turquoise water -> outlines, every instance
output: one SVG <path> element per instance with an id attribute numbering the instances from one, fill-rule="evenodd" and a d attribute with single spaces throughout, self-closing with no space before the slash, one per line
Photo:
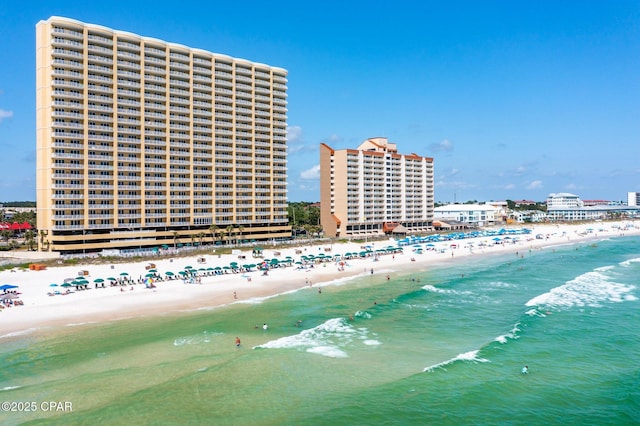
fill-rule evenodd
<path id="1" fill-rule="evenodd" d="M 0 338 L 0 392 L 3 401 L 35 402 L 34 412 L 0 412 L 1 424 L 165 424 L 310 425 L 394 424 L 615 425 L 640 424 L 640 289 L 640 237 L 627 237 L 489 258 L 468 258 L 450 266 L 410 273 L 380 273 L 322 287 L 322 293 L 310 288 L 272 298 L 213 309 L 139 319 L 47 330 L 47 337 Z M 234 347 L 236 335 L 243 341 L 240 348 Z M 57 406 L 41 405 L 50 401 L 64 403 Z M 528 364 L 529 374 L 519 372 Z"/>

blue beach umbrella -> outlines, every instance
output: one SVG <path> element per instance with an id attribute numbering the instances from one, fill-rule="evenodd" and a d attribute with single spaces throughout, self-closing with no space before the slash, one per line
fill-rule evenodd
<path id="1" fill-rule="evenodd" d="M 5 284 L 1 286 L 0 285 L 0 290 L 5 290 L 11 289 L 18 288 L 18 286 L 9 284 Z"/>

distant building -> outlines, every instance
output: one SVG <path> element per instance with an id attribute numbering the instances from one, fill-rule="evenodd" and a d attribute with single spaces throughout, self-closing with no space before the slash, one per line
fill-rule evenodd
<path id="1" fill-rule="evenodd" d="M 610 201 L 606 200 L 583 200 L 584 206 L 608 206 L 616 204 Z"/>
<path id="2" fill-rule="evenodd" d="M 547 215 L 544 211 L 538 210 L 514 210 L 510 211 L 508 216 L 513 222 L 518 223 L 533 222 L 531 223 L 545 222 L 547 219 Z"/>
<path id="3" fill-rule="evenodd" d="M 495 216 L 495 220 L 498 221 L 503 221 L 507 219 L 509 210 L 507 201 L 490 201 L 485 203 L 496 208 Z"/>
<path id="4" fill-rule="evenodd" d="M 448 204 L 450 205 L 441 206 L 434 208 L 434 219 L 446 222 L 450 220 L 467 223 L 471 226 L 475 227 L 494 226 L 497 221 L 501 220 L 500 213 L 500 209 L 488 204 Z"/>
<path id="5" fill-rule="evenodd" d="M 589 203 L 593 205 L 587 205 L 574 194 L 560 193 L 558 194 L 550 194 L 547 200 L 547 218 L 551 221 L 585 221 L 600 220 L 614 218 L 634 218 L 639 216 L 640 209 L 629 206 L 612 205 L 612 203 Z"/>
<path id="6" fill-rule="evenodd" d="M 627 197 L 627 205 L 631 207 L 634 206 L 640 206 L 640 192 L 628 192 Z"/>
<path id="7" fill-rule="evenodd" d="M 536 201 L 528 200 L 514 200 L 514 206 L 517 208 L 523 207 L 536 205 L 537 203 Z"/>
<path id="8" fill-rule="evenodd" d="M 583 207 L 584 204 L 577 195 L 572 194 L 568 193 L 551 193 L 547 198 L 546 202 L 547 204 L 547 209 L 572 208 L 576 208 Z"/>
<path id="9" fill-rule="evenodd" d="M 395 142 L 391 143 L 385 138 L 373 138 L 365 140 L 357 149 L 335 150 L 324 143 L 320 145 L 320 174 L 321 222 L 324 234 L 331 237 L 352 237 L 383 234 L 403 225 L 402 232 L 424 232 L 432 229 L 434 198 L 433 159 L 412 154 L 398 154 Z"/>

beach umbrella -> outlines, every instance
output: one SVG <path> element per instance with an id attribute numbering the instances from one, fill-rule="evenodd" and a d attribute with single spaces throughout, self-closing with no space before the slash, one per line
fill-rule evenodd
<path id="1" fill-rule="evenodd" d="M 114 281 L 118 280 L 117 279 L 113 277 L 108 277 L 107 280 Z"/>
<path id="2" fill-rule="evenodd" d="M 151 273 L 157 273 L 157 270 L 155 269 L 149 269 L 148 272 Z"/>
<path id="3" fill-rule="evenodd" d="M 183 275 L 187 275 L 187 272 L 185 271 L 180 271 L 179 274 Z"/>
<path id="4" fill-rule="evenodd" d="M 51 287 L 56 287 L 59 285 L 54 283 L 49 285 Z"/>
<path id="5" fill-rule="evenodd" d="M 220 270 L 223 268 L 219 266 L 216 266 L 216 267 L 212 269 L 216 270 Z"/>
<path id="6" fill-rule="evenodd" d="M 0 290 L 6 290 L 16 288 L 18 288 L 18 286 L 9 284 L 5 284 L 1 286 L 0 285 Z"/>
<path id="7" fill-rule="evenodd" d="M 63 283 L 61 286 L 66 288 L 67 287 L 71 287 L 72 285 L 71 283 L 67 282 Z"/>
<path id="8" fill-rule="evenodd" d="M 213 267 L 209 267 L 205 269 L 208 271 L 212 271 L 215 269 Z"/>
<path id="9" fill-rule="evenodd" d="M 147 278 L 150 278 L 156 276 L 152 273 L 148 273 L 144 276 Z"/>
<path id="10" fill-rule="evenodd" d="M 170 271 L 169 271 L 165 273 L 165 275 L 170 276 L 176 275 L 172 272 Z"/>
<path id="11" fill-rule="evenodd" d="M 189 269 L 193 269 L 193 267 L 189 265 L 184 267 L 185 270 Z"/>
<path id="12" fill-rule="evenodd" d="M 94 283 L 100 283 L 104 282 L 104 279 L 100 278 L 96 279 L 95 278 Z"/>
<path id="13" fill-rule="evenodd" d="M 120 276 L 126 276 L 130 275 L 126 272 L 122 272 L 121 274 L 120 272 Z"/>

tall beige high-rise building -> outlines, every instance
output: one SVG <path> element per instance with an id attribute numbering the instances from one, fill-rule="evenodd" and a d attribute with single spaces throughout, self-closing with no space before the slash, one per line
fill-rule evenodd
<path id="1" fill-rule="evenodd" d="M 37 219 L 42 249 L 68 253 L 109 249 L 134 249 L 213 242 L 222 243 L 239 240 L 266 240 L 290 237 L 291 231 L 287 216 L 287 70 L 66 18 L 52 17 L 36 25 L 37 107 Z"/>
<path id="2" fill-rule="evenodd" d="M 401 229 L 405 232 L 422 232 L 432 230 L 434 200 L 433 159 L 412 154 L 398 154 L 396 144 L 390 142 L 385 138 L 372 138 L 365 141 L 356 149 L 335 150 L 325 144 L 320 145 L 320 170 L 321 222 L 324 233 L 331 237 L 360 237 L 380 235 Z"/>

